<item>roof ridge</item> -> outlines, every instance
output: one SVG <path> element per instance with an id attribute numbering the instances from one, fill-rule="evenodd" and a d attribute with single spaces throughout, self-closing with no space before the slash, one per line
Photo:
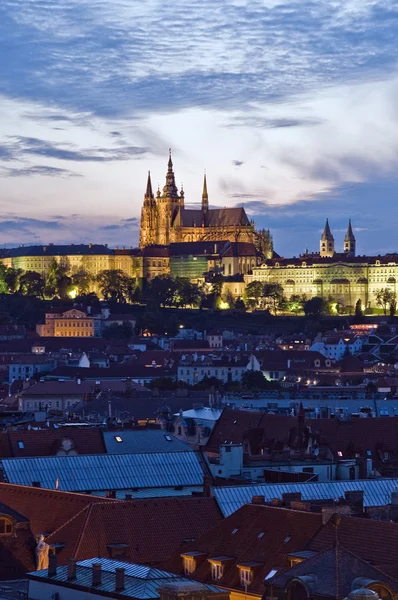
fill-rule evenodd
<path id="1" fill-rule="evenodd" d="M 52 532 L 48 537 L 47 539 L 51 538 L 51 537 L 57 533 L 62 529 L 69 524 L 75 519 L 80 516 L 83 512 L 92 507 L 94 503 L 90 505 L 87 505 L 77 513 L 74 515 L 59 527 Z"/>

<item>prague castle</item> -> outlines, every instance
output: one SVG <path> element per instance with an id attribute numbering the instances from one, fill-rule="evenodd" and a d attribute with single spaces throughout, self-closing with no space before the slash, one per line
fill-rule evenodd
<path id="1" fill-rule="evenodd" d="M 258 232 L 249 220 L 243 207 L 209 209 L 209 198 L 207 188 L 206 174 L 204 178 L 201 205 L 198 209 L 185 209 L 185 197 L 183 189 L 179 192 L 176 185 L 172 159 L 170 152 L 165 184 L 162 193 L 158 190 L 155 197 L 152 190 L 151 176 L 149 172 L 141 217 L 140 240 L 140 248 L 155 245 L 167 246 L 172 243 L 208 241 L 219 242 L 223 241 L 252 243 L 266 257 L 272 255 L 272 245 L 269 233 L 264 231 Z"/>
<path id="2" fill-rule="evenodd" d="M 382 256 L 356 256 L 356 241 L 350 220 L 344 240 L 342 252 L 335 252 L 335 241 L 327 220 L 325 227 L 320 239 L 319 253 L 311 253 L 307 252 L 299 257 L 287 258 L 274 258 L 266 260 L 262 265 L 254 268 L 252 274 L 245 276 L 246 283 L 253 281 L 260 281 L 264 283 L 279 283 L 283 288 L 285 296 L 289 298 L 293 295 L 305 295 L 309 298 L 314 297 L 332 298 L 337 302 L 345 306 L 354 306 L 359 299 L 365 308 L 375 307 L 376 301 L 375 296 L 378 290 L 386 288 L 397 294 L 398 268 L 398 254 L 390 254 Z"/>

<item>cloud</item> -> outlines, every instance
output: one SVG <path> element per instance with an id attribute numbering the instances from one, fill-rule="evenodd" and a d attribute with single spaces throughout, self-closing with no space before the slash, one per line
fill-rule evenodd
<path id="1" fill-rule="evenodd" d="M 42 139 L 20 136 L 16 136 L 9 139 L 5 146 L 12 158 L 17 159 L 27 155 L 31 155 L 67 161 L 82 162 L 109 162 L 123 160 L 127 160 L 136 157 L 140 157 L 147 152 L 147 148 L 132 146 L 125 146 L 102 148 L 74 149 L 65 147 L 65 145 L 47 141 Z"/>
<path id="2" fill-rule="evenodd" d="M 23 168 L 0 168 L 0 175 L 4 177 L 25 177 L 37 175 L 41 176 L 58 177 L 80 177 L 81 175 L 72 171 L 65 169 L 55 167 L 47 166 L 36 165 L 36 166 L 27 167 Z"/>
<path id="3" fill-rule="evenodd" d="M 234 160 L 232 161 L 234 166 L 239 167 L 243 165 L 244 163 L 244 161 Z"/>

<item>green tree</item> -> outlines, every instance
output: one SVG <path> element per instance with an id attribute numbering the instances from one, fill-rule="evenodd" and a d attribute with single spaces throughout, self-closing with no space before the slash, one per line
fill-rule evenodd
<path id="1" fill-rule="evenodd" d="M 24 295 L 34 296 L 44 298 L 45 281 L 41 274 L 34 271 L 26 271 L 19 279 L 19 291 Z"/>
<path id="2" fill-rule="evenodd" d="M 323 315 L 326 311 L 326 303 L 323 298 L 319 297 L 313 297 L 305 302 L 304 307 L 304 312 L 306 316 L 314 317 L 318 317 Z"/>
<path id="3" fill-rule="evenodd" d="M 19 286 L 19 280 L 23 273 L 23 269 L 15 269 L 10 267 L 5 270 L 4 280 L 7 289 L 9 293 L 15 293 Z"/>
<path id="4" fill-rule="evenodd" d="M 81 295 L 90 293 L 93 290 L 91 289 L 94 278 L 86 269 L 80 268 L 77 272 L 72 275 L 72 283 L 74 288 L 76 289 L 77 295 L 81 296 Z"/>
<path id="5" fill-rule="evenodd" d="M 110 270 L 104 270 L 97 274 L 97 280 L 99 289 L 105 301 L 124 303 L 130 299 L 131 289 L 132 283 L 131 278 L 126 275 L 121 269 L 112 269 Z"/>
<path id="6" fill-rule="evenodd" d="M 377 306 L 382 307 L 384 315 L 387 315 L 387 311 L 389 306 L 396 304 L 396 297 L 395 293 L 388 288 L 381 288 L 375 292 L 376 302 Z M 395 313 L 395 307 L 394 309 L 394 315 Z"/>
<path id="7" fill-rule="evenodd" d="M 202 294 L 200 289 L 198 285 L 193 283 L 187 278 L 177 277 L 175 281 L 176 289 L 176 295 L 178 304 L 183 307 L 187 306 L 191 306 L 196 307 L 200 305 L 202 298 Z"/>
<path id="8" fill-rule="evenodd" d="M 290 298 L 287 303 L 287 307 L 290 312 L 292 312 L 297 315 L 303 311 L 305 302 L 307 301 L 307 298 L 305 294 L 301 295 L 295 294 L 293 294 Z"/>
<path id="9" fill-rule="evenodd" d="M 356 300 L 355 309 L 354 319 L 355 323 L 359 323 L 363 322 L 364 316 L 364 315 L 362 307 L 362 303 L 360 299 Z"/>
<path id="10" fill-rule="evenodd" d="M 46 297 L 51 298 L 57 295 L 62 298 L 66 298 L 71 289 L 71 285 L 72 281 L 70 277 L 68 277 L 68 265 L 63 262 L 58 263 L 56 259 L 54 258 L 51 263 L 46 279 L 44 293 Z"/>
<path id="11" fill-rule="evenodd" d="M 253 308 L 259 307 L 260 300 L 263 296 L 264 283 L 256 280 L 247 284 L 244 293 L 244 300 L 247 305 Z"/>
<path id="12" fill-rule="evenodd" d="M 266 302 L 266 306 L 276 314 L 279 309 L 283 309 L 285 305 L 285 301 L 283 289 L 282 285 L 278 283 L 269 283 L 264 285 L 263 290 L 263 296 Z"/>
<path id="13" fill-rule="evenodd" d="M 246 311 L 246 307 L 245 303 L 242 298 L 238 298 L 235 302 L 234 309 L 241 312 L 245 312 Z"/>
<path id="14" fill-rule="evenodd" d="M 245 389 L 250 390 L 263 390 L 269 385 L 268 382 L 261 371 L 255 370 L 246 370 L 243 374 L 241 380 L 242 385 Z"/>
<path id="15" fill-rule="evenodd" d="M 211 293 L 217 298 L 221 297 L 223 288 L 224 280 L 223 276 L 220 274 L 215 274 L 211 281 L 212 288 L 211 289 Z"/>
<path id="16" fill-rule="evenodd" d="M 154 278 L 150 285 L 149 292 L 151 299 L 159 305 L 163 307 L 170 306 L 175 306 L 178 302 L 177 293 L 178 295 L 178 286 L 175 280 L 169 276 L 159 277 L 159 276 Z"/>

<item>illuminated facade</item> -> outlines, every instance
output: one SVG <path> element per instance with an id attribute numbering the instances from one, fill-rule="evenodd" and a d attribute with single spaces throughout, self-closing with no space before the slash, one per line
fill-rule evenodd
<path id="1" fill-rule="evenodd" d="M 306 254 L 296 258 L 275 258 L 267 260 L 260 266 L 253 269 L 253 273 L 245 278 L 246 283 L 253 281 L 260 281 L 264 283 L 278 283 L 282 285 L 285 295 L 288 299 L 293 295 L 305 295 L 309 298 L 317 296 L 325 298 L 331 297 L 337 302 L 345 306 L 354 306 L 359 299 L 364 307 L 376 307 L 376 294 L 378 290 L 388 288 L 394 293 L 398 292 L 397 286 L 398 276 L 398 254 L 371 257 L 355 255 L 355 240 L 350 221 L 344 241 L 344 253 L 338 253 L 334 252 L 334 241 L 328 222 L 321 237 L 319 254 Z"/>
<path id="2" fill-rule="evenodd" d="M 249 220 L 243 207 L 213 209 L 209 208 L 209 199 L 205 174 L 202 194 L 201 207 L 197 209 L 185 209 L 185 195 L 182 188 L 179 193 L 176 185 L 171 154 L 169 158 L 165 185 L 162 192 L 158 189 L 156 196 L 153 194 L 150 174 L 148 174 L 147 185 L 141 215 L 140 242 L 140 248 L 155 245 L 167 246 L 171 243 L 182 242 L 215 241 L 248 242 L 256 245 L 257 249 L 265 256 L 272 256 L 272 239 L 269 232 L 255 230 L 254 223 Z"/>
<path id="3" fill-rule="evenodd" d="M 93 337 L 95 334 L 95 329 L 94 318 L 82 311 L 76 309 L 72 309 L 61 313 L 56 311 L 50 311 L 45 314 L 45 324 L 38 324 L 36 327 L 37 334 L 43 337 Z"/>

